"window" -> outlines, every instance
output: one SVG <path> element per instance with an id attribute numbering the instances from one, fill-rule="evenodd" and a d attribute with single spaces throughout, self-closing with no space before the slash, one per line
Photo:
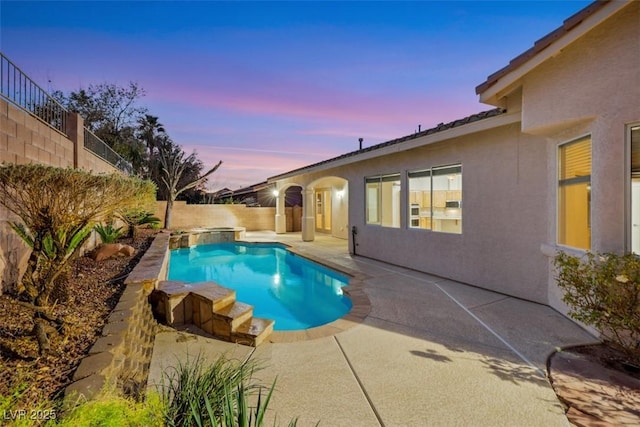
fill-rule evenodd
<path id="1" fill-rule="evenodd" d="M 462 230 L 462 165 L 451 165 L 410 172 L 408 173 L 409 193 L 409 227 L 444 232 L 461 234 Z"/>
<path id="2" fill-rule="evenodd" d="M 629 139 L 630 137 L 631 153 L 631 251 L 640 255 L 640 125 L 630 127 Z"/>
<path id="3" fill-rule="evenodd" d="M 590 249 L 590 220 L 591 184 L 591 137 L 586 137 L 560 146 L 558 156 L 559 160 L 558 165 L 558 243 L 564 245 L 582 249 Z"/>
<path id="4" fill-rule="evenodd" d="M 399 174 L 388 175 L 365 178 L 366 188 L 366 223 L 396 228 L 400 228 L 400 197 L 401 183 Z"/>

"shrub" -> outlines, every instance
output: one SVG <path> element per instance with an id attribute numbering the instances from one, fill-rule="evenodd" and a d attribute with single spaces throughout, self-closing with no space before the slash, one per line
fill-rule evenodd
<path id="1" fill-rule="evenodd" d="M 155 187 L 153 183 L 135 178 L 127 178 L 117 174 L 109 175 L 93 175 L 77 169 L 64 169 L 34 164 L 27 165 L 1 164 L 0 169 L 0 202 L 19 219 L 9 223 L 12 228 L 31 249 L 26 270 L 22 279 L 20 291 L 28 301 L 34 313 L 33 321 L 34 325 L 33 333 L 38 341 L 40 352 L 44 354 L 51 350 L 46 330 L 49 323 L 60 324 L 60 320 L 52 317 L 50 296 L 67 271 L 69 262 L 82 245 L 95 225 L 105 218 L 109 218 L 119 209 L 146 205 L 154 199 Z"/>
<path id="2" fill-rule="evenodd" d="M 207 365 L 201 356 L 189 360 L 164 374 L 160 392 L 147 392 L 144 400 L 137 400 L 110 388 L 104 388 L 94 400 L 82 401 L 69 407 L 61 402 L 56 403 L 46 399 L 28 403 L 28 410 L 24 408 L 24 414 L 37 414 L 37 417 L 20 415 L 25 403 L 21 398 L 27 385 L 22 383 L 13 388 L 6 396 L 0 395 L 0 412 L 7 427 L 34 427 L 44 425 L 48 427 L 119 427 L 123 426 L 140 427 L 183 426 L 256 427 L 265 425 L 264 419 L 276 382 L 268 389 L 253 380 L 252 375 L 259 367 L 252 361 L 236 362 L 221 356 L 212 365 Z M 288 426 L 296 426 L 297 420 L 289 421 Z M 59 409 L 65 405 L 64 412 Z"/>
<path id="3" fill-rule="evenodd" d="M 135 237 L 136 227 L 144 225 L 148 225 L 152 228 L 159 228 L 161 220 L 157 217 L 155 217 L 153 213 L 148 211 L 143 208 L 131 208 L 129 209 L 124 209 L 118 212 L 118 217 L 124 221 L 127 225 L 127 237 Z"/>
<path id="4" fill-rule="evenodd" d="M 110 427 L 132 426 L 159 427 L 163 426 L 162 403 L 157 393 L 149 393 L 145 401 L 137 401 L 132 398 L 122 396 L 112 392 L 103 395 L 99 399 L 86 402 L 75 408 L 54 425 L 65 427 L 91 427 L 95 426 Z"/>
<path id="5" fill-rule="evenodd" d="M 115 228 L 113 223 L 109 223 L 105 225 L 101 224 L 97 224 L 94 229 L 99 235 L 101 239 L 102 243 L 106 244 L 115 242 L 119 239 L 123 232 L 122 227 Z"/>
<path id="6" fill-rule="evenodd" d="M 555 257 L 554 264 L 558 273 L 557 279 L 558 285 L 564 292 L 563 300 L 570 308 L 569 315 L 576 320 L 595 327 L 602 335 L 604 339 L 622 350 L 636 361 L 640 361 L 640 257 L 634 254 L 617 255 L 609 253 L 601 254 L 587 253 L 582 259 L 561 252 Z"/>
<path id="7" fill-rule="evenodd" d="M 165 421 L 168 426 L 182 427 L 195 426 L 222 426 L 226 427 L 245 426 L 261 426 L 275 386 L 275 381 L 264 398 L 264 387 L 253 380 L 253 373 L 260 368 L 256 363 L 246 360 L 242 362 L 234 361 L 222 356 L 208 366 L 200 354 L 195 358 L 180 364 L 164 375 L 160 388 L 164 409 Z M 297 421 L 293 420 L 288 426 L 295 426 Z M 253 407 L 249 402 L 256 402 Z"/>

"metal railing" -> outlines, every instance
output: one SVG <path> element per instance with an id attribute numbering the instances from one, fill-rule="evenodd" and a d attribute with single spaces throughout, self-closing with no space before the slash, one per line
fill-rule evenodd
<path id="1" fill-rule="evenodd" d="M 0 95 L 46 123 L 63 134 L 67 134 L 66 124 L 67 118 L 67 111 L 60 103 L 34 82 L 4 55 L 0 51 Z"/>
<path id="2" fill-rule="evenodd" d="M 67 135 L 67 120 L 68 112 L 59 102 L 33 81 L 0 51 L 0 96 L 6 99 L 65 135 Z M 133 174 L 132 165 L 105 143 L 85 127 L 84 132 L 84 147 L 122 171 L 128 174 Z"/>
<path id="3" fill-rule="evenodd" d="M 130 175 L 134 173 L 132 165 L 94 134 L 86 128 L 84 128 L 84 144 L 85 148 L 122 171 Z"/>

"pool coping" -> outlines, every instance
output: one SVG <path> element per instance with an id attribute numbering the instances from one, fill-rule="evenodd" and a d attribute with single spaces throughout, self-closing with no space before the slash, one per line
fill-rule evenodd
<path id="1" fill-rule="evenodd" d="M 274 330 L 265 341 L 273 343 L 285 343 L 310 340 L 332 336 L 349 329 L 363 322 L 371 312 L 371 303 L 367 295 L 364 291 L 365 282 L 368 276 L 360 272 L 308 253 L 299 250 L 296 246 L 275 240 L 267 242 L 263 241 L 257 242 L 242 238 L 233 241 L 254 244 L 275 244 L 284 246 L 289 252 L 304 258 L 348 276 L 349 285 L 342 287 L 343 293 L 349 297 L 352 303 L 350 311 L 340 318 L 326 324 L 303 330 L 285 331 Z M 164 256 L 159 260 L 154 256 L 154 260 L 160 261 L 156 283 L 167 279 L 170 248 L 170 236 L 165 235 L 164 250 L 158 247 L 154 251 L 162 252 Z"/>

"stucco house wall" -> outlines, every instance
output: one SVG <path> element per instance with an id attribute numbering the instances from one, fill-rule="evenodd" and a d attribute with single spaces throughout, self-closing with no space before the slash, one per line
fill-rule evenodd
<path id="1" fill-rule="evenodd" d="M 603 251 L 623 251 L 626 230 L 620 214 L 625 210 L 625 184 L 629 177 L 625 173 L 625 124 L 640 120 L 640 37 L 638 31 L 640 24 L 640 2 L 635 2 L 581 38 L 558 55 L 531 72 L 523 82 L 523 132 L 538 134 L 548 138 L 552 165 L 558 144 L 569 141 L 587 133 L 592 134 L 592 249 Z M 555 242 L 555 229 L 550 229 L 549 242 Z M 548 214 L 552 219 L 554 211 Z M 556 187 L 550 183 L 550 188 Z"/>
<path id="2" fill-rule="evenodd" d="M 547 242 L 541 249 L 549 257 L 548 266 L 549 304 L 566 313 L 566 308 L 561 301 L 561 291 L 557 288 L 552 267 L 552 257 L 559 248 L 556 243 L 557 157 L 558 145 L 588 134 L 592 137 L 591 205 L 591 251 L 623 253 L 631 248 L 627 247 L 628 221 L 629 177 L 627 152 L 626 125 L 640 121 L 640 24 L 640 2 L 632 2 L 553 57 L 527 74 L 522 83 L 523 132 L 544 136 L 547 141 L 548 186 L 549 190 Z"/>
<path id="3" fill-rule="evenodd" d="M 589 134 L 592 142 L 591 201 L 591 251 L 628 251 L 630 202 L 627 127 L 640 121 L 640 2 L 611 2 L 595 2 L 566 20 L 561 27 L 535 43 L 533 47 L 493 74 L 476 89 L 482 102 L 505 109 L 507 113 L 464 124 L 434 128 L 434 134 L 409 136 L 381 144 L 371 150 L 361 150 L 271 178 L 272 183 L 298 182 L 304 187 L 324 176 L 338 176 L 348 180 L 348 227 L 357 227 L 355 250 L 357 254 L 412 268 L 507 294 L 550 305 L 566 313 L 555 279 L 551 260 L 559 249 L 579 254 L 585 252 L 557 245 L 558 145 Z M 462 164 L 462 234 L 447 234 L 408 227 L 408 171 L 457 163 Z M 394 173 L 401 175 L 401 227 L 393 228 L 365 224 L 365 177 Z"/>
<path id="4" fill-rule="evenodd" d="M 520 135 L 518 123 L 509 125 L 410 150 L 402 151 L 350 166 L 346 172 L 351 190 L 349 201 L 349 223 L 357 227 L 357 254 L 381 260 L 539 302 L 546 302 L 546 260 L 540 251 L 540 238 L 546 231 L 544 216 L 546 209 L 546 170 L 537 166 L 545 163 L 546 149 L 544 141 L 539 137 Z M 462 235 L 408 228 L 408 191 L 407 172 L 428 167 L 448 165 L 462 163 Z M 399 172 L 402 178 L 401 207 L 401 228 L 393 228 L 365 224 L 365 206 L 364 177 Z"/>

